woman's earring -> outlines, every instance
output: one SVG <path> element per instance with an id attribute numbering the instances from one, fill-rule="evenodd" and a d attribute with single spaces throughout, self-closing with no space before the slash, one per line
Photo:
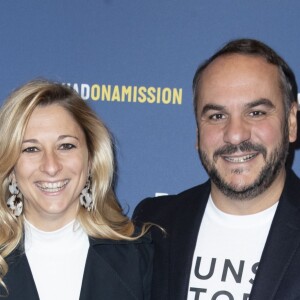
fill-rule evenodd
<path id="1" fill-rule="evenodd" d="M 93 207 L 93 202 L 91 188 L 91 175 L 89 175 L 85 186 L 82 191 L 80 195 L 80 204 L 85 207 L 88 211 L 91 211 Z"/>
<path id="2" fill-rule="evenodd" d="M 10 181 L 9 186 L 9 190 L 12 195 L 11 195 L 7 201 L 7 206 L 12 210 L 13 214 L 17 217 L 21 215 L 23 209 L 23 205 L 22 196 L 15 180 L 16 179 L 11 178 Z"/>

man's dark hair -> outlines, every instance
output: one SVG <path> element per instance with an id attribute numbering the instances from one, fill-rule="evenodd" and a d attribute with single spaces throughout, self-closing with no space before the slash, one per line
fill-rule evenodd
<path id="1" fill-rule="evenodd" d="M 275 51 L 265 44 L 257 40 L 251 39 L 237 39 L 229 42 L 222 48 L 211 57 L 198 67 L 194 76 L 193 83 L 193 97 L 195 114 L 197 115 L 197 108 L 198 88 L 200 80 L 204 70 L 218 57 L 228 55 L 235 54 L 248 55 L 260 57 L 264 59 L 269 63 L 274 65 L 278 67 L 279 72 L 280 76 L 280 86 L 284 100 L 285 111 L 286 117 L 290 110 L 292 103 L 297 100 L 297 96 L 298 92 L 297 85 L 294 73 L 288 65 Z"/>

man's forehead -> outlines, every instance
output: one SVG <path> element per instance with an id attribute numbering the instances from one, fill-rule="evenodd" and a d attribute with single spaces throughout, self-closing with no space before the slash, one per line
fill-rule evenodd
<path id="1" fill-rule="evenodd" d="M 256 101 L 260 99 L 268 99 L 272 102 L 277 102 L 282 99 L 282 92 L 278 67 L 268 62 L 262 57 L 251 55 L 232 54 L 230 55 L 224 55 L 219 57 L 208 66 L 204 71 L 198 85 L 198 108 L 208 103 L 213 104 L 230 105 L 232 99 L 238 100 L 242 106 L 246 105 L 249 102 Z"/>
<path id="2" fill-rule="evenodd" d="M 278 73 L 278 67 L 275 65 L 268 62 L 263 56 L 256 55 L 234 53 L 232 54 L 225 54 L 218 57 L 211 62 L 204 70 L 201 77 L 204 78 L 211 74 L 209 73 L 215 72 L 219 70 L 224 72 L 230 70 L 240 70 L 241 72 L 250 68 L 259 72 L 261 71 L 261 67 L 263 67 L 270 70 L 270 72 Z"/>
<path id="3" fill-rule="evenodd" d="M 264 58 L 256 56 L 246 55 L 234 54 L 232 55 L 225 55 L 218 58 L 209 65 L 203 72 L 198 84 L 198 93 L 209 92 L 215 89 L 222 88 L 226 89 L 228 88 L 237 89 L 244 86 L 252 88 L 252 85 L 257 85 L 272 88 L 281 88 L 280 81 L 280 76 L 278 67 L 272 64 L 267 62 Z"/>

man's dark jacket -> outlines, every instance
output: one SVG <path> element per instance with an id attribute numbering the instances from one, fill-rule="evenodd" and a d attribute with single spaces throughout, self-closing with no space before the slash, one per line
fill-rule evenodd
<path id="1" fill-rule="evenodd" d="M 189 280 L 194 250 L 199 230 L 210 192 L 210 181 L 204 184 L 193 188 L 174 196 L 166 196 L 145 199 L 136 207 L 133 218 L 136 222 L 152 222 L 161 226 L 167 231 L 165 237 L 158 228 L 153 227 L 152 232 L 155 248 L 153 277 L 152 282 L 152 300 L 182 300 L 187 299 Z M 251 291 L 250 300 L 300 300 L 300 181 L 293 172 L 288 172 L 286 182 L 270 230 Z"/>
<path id="2" fill-rule="evenodd" d="M 148 236 L 144 236 L 136 241 L 116 241 L 90 238 L 90 245 L 87 257 L 81 289 L 80 300 L 149 300 L 150 296 L 152 269 L 153 246 Z M 9 297 L 0 299 L 17 300 L 39 300 L 38 294 L 26 256 L 20 247 L 13 252 L 7 260 L 9 265 L 9 270 L 4 280 L 9 291 Z M 60 299 L 58 291 L 57 299 Z M 51 290 L 56 288 L 52 285 Z M 0 289 L 3 295 L 4 290 Z"/>

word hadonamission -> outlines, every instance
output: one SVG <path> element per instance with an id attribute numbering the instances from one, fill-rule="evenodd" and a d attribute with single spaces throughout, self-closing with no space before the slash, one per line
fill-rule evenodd
<path id="1" fill-rule="evenodd" d="M 164 87 L 166 88 L 156 87 L 134 86 L 105 85 L 93 84 L 92 85 L 83 83 L 82 84 L 74 83 L 66 83 L 66 85 L 73 87 L 81 96 L 85 100 L 101 101 L 114 102 L 142 103 L 155 104 L 165 104 L 182 105 L 182 88 L 172 88 Z"/>

